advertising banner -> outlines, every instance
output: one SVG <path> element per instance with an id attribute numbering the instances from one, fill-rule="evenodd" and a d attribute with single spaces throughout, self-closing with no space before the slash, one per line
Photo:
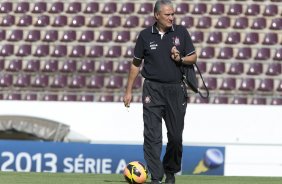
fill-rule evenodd
<path id="1" fill-rule="evenodd" d="M 84 173 L 101 173 L 105 174 L 122 173 L 127 163 L 137 160 L 145 163 L 143 156 L 143 149 L 142 145 L 103 144 L 75 143 L 43 142 L 37 141 L 0 141 L 0 165 L 1 171 L 34 172 L 45 172 Z M 183 159 L 182 174 L 201 174 L 224 175 L 224 148 L 196 147 L 198 146 L 184 146 Z"/>

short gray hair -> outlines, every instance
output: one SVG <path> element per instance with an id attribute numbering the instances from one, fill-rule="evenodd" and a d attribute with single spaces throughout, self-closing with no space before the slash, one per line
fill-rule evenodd
<path id="1" fill-rule="evenodd" d="M 173 6 L 173 4 L 171 0 L 157 0 L 154 7 L 154 13 L 156 13 L 160 11 L 161 10 L 161 6 L 164 5 L 169 5 Z"/>

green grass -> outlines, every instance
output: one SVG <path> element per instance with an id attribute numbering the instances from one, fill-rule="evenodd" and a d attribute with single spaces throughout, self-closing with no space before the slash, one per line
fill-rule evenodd
<path id="1" fill-rule="evenodd" d="M 55 173 L 30 173 L 8 172 L 0 172 L 0 184 L 126 184 L 125 179 L 124 181 L 123 175 L 115 174 L 77 174 Z M 282 177 L 238 177 L 216 176 L 196 176 L 182 175 L 176 177 L 177 184 L 282 184 Z"/>

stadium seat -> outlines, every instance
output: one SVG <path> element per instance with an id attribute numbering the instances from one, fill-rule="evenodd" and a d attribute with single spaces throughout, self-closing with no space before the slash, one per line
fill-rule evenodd
<path id="1" fill-rule="evenodd" d="M 214 3 L 216 4 L 212 4 L 209 14 L 214 15 L 221 15 L 225 13 L 225 8 L 223 3 Z"/>
<path id="2" fill-rule="evenodd" d="M 271 100 L 270 104 L 273 105 L 282 105 L 282 98 L 280 97 L 281 98 L 277 97 L 273 97 Z"/>
<path id="3" fill-rule="evenodd" d="M 64 61 L 62 65 L 59 69 L 61 72 L 66 73 L 71 73 L 75 72 L 77 68 L 76 63 L 76 61 L 74 60 L 68 60 Z"/>
<path id="4" fill-rule="evenodd" d="M 235 22 L 233 26 L 234 29 L 245 29 L 249 27 L 249 22 L 247 17 L 237 17 L 235 20 Z"/>
<path id="5" fill-rule="evenodd" d="M 83 73 L 91 73 L 95 71 L 95 64 L 93 60 L 85 60 L 81 61 L 81 63 L 78 69 L 78 72 Z"/>
<path id="6" fill-rule="evenodd" d="M 71 102 L 76 101 L 77 101 L 77 95 L 73 94 L 63 94 L 61 98 L 60 97 L 60 101 L 73 101 Z"/>
<path id="7" fill-rule="evenodd" d="M 277 48 L 275 51 L 275 53 L 273 59 L 274 60 L 278 61 L 282 61 L 282 48 Z"/>
<path id="8" fill-rule="evenodd" d="M 104 55 L 104 50 L 103 46 L 99 45 L 94 45 L 92 46 L 91 46 L 90 50 L 87 56 L 91 58 L 95 58 L 100 57 Z"/>
<path id="9" fill-rule="evenodd" d="M 217 78 L 213 77 L 204 77 L 205 84 L 208 89 L 211 90 L 216 90 L 217 88 Z M 200 88 L 200 89 L 204 89 L 204 87 L 201 83 Z"/>
<path id="10" fill-rule="evenodd" d="M 87 25 L 87 27 L 101 27 L 103 24 L 103 17 L 99 15 L 95 15 L 91 17 Z"/>
<path id="11" fill-rule="evenodd" d="M 5 59 L 0 59 L 0 71 L 4 70 L 5 66 Z"/>
<path id="12" fill-rule="evenodd" d="M 126 74 L 130 71 L 131 63 L 130 61 L 124 60 L 126 61 L 121 61 L 119 62 L 117 67 L 115 71 L 117 73 L 121 73 Z"/>
<path id="13" fill-rule="evenodd" d="M 4 27 L 8 27 L 14 25 L 15 23 L 15 16 L 13 15 L 8 14 L 3 17 L 2 18 L 0 25 L 0 26 Z"/>
<path id="14" fill-rule="evenodd" d="M 58 95 L 56 94 L 44 94 L 42 98 L 43 101 L 58 101 Z"/>
<path id="15" fill-rule="evenodd" d="M 81 3 L 79 2 L 70 2 L 65 12 L 71 14 L 75 14 L 81 12 Z"/>
<path id="16" fill-rule="evenodd" d="M 193 43 L 202 43 L 204 40 L 204 33 L 201 31 L 194 31 L 190 32 L 191 39 Z"/>
<path id="17" fill-rule="evenodd" d="M 84 30 L 81 34 L 79 39 L 77 40 L 80 42 L 90 42 L 94 41 L 94 31 L 90 30 Z"/>
<path id="18" fill-rule="evenodd" d="M 250 103 L 254 105 L 266 105 L 267 103 L 267 102 L 266 98 L 262 97 L 254 97 L 252 98 Z"/>
<path id="19" fill-rule="evenodd" d="M 184 2 L 180 2 L 182 3 L 177 3 L 175 9 L 175 14 L 180 14 L 184 15 L 188 13 L 189 11 L 189 4 Z"/>
<path id="20" fill-rule="evenodd" d="M 22 98 L 20 93 L 19 93 L 11 92 L 13 93 L 8 93 L 5 99 L 6 100 L 21 100 Z"/>
<path id="21" fill-rule="evenodd" d="M 46 30 L 45 36 L 44 37 L 42 41 L 47 42 L 54 42 L 58 40 L 58 31 L 56 30 Z"/>
<path id="22" fill-rule="evenodd" d="M 264 29 L 266 28 L 266 19 L 263 17 L 258 17 L 254 19 L 251 26 L 251 29 L 257 29 L 255 30 Z"/>
<path id="23" fill-rule="evenodd" d="M 144 20 L 141 26 L 144 28 L 152 26 L 155 22 L 155 18 L 152 16 L 146 16 L 144 19 Z"/>
<path id="24" fill-rule="evenodd" d="M 85 56 L 86 53 L 84 52 L 86 52 L 85 47 L 84 45 L 76 45 L 72 46 L 72 47 L 71 51 L 69 55 L 71 57 L 77 57 L 81 58 Z"/>
<path id="25" fill-rule="evenodd" d="M 180 20 L 180 23 L 178 23 L 186 28 L 190 28 L 194 26 L 194 18 L 191 16 L 189 16 L 185 15 L 187 16 L 182 16 Z"/>
<path id="26" fill-rule="evenodd" d="M 257 89 L 257 91 L 266 92 L 273 92 L 274 88 L 274 83 L 273 79 L 269 78 L 262 78 L 264 79 L 260 79 L 259 85 Z"/>
<path id="27" fill-rule="evenodd" d="M 14 53 L 14 45 L 10 44 L 2 44 L 4 45 L 0 45 L 0 56 L 4 56 L 4 57 L 13 55 Z"/>
<path id="28" fill-rule="evenodd" d="M 67 76 L 66 75 L 56 74 L 55 76 L 54 74 L 53 80 L 51 82 L 50 87 L 53 88 L 63 88 L 67 86 L 67 81 L 68 83 L 67 78 Z"/>
<path id="29" fill-rule="evenodd" d="M 282 80 L 280 80 L 277 86 L 276 91 L 281 92 L 282 92 Z"/>
<path id="30" fill-rule="evenodd" d="M 14 41 L 19 41 L 23 39 L 23 30 L 18 29 L 14 29 L 14 31 L 13 29 L 10 35 L 9 35 L 7 40 L 9 41 L 16 42 Z"/>
<path id="31" fill-rule="evenodd" d="M 7 67 L 6 68 L 7 71 L 14 72 L 20 72 L 18 71 L 22 70 L 22 60 L 17 59 L 13 59 L 11 60 L 10 60 Z"/>
<path id="32" fill-rule="evenodd" d="M 119 13 L 120 14 L 130 14 L 134 12 L 135 10 L 135 6 L 133 2 L 125 2 L 123 3 L 122 3 Z"/>
<path id="33" fill-rule="evenodd" d="M 93 95 L 83 94 L 84 95 L 79 95 L 78 97 L 78 101 L 89 102 L 93 102 L 94 100 L 94 96 Z"/>
<path id="34" fill-rule="evenodd" d="M 209 102 L 209 98 L 203 98 L 199 96 L 196 96 L 193 102 L 193 103 L 198 104 L 208 104 Z"/>
<path id="35" fill-rule="evenodd" d="M 241 34 L 239 32 L 233 31 L 231 32 L 229 32 L 226 38 L 225 43 L 228 44 L 236 44 L 241 43 Z"/>
<path id="36" fill-rule="evenodd" d="M 1 2 L 0 5 L 0 13 L 8 13 L 12 11 L 13 10 L 13 6 L 12 2 L 4 1 L 6 2 Z"/>
<path id="37" fill-rule="evenodd" d="M 230 27 L 231 23 L 230 24 L 231 20 L 230 22 L 230 17 L 226 16 L 222 16 L 218 18 L 215 26 L 214 27 L 218 29 L 226 29 Z"/>
<path id="38" fill-rule="evenodd" d="M 123 23 L 123 27 L 128 28 L 134 28 L 138 26 L 139 26 L 139 17 L 134 15 L 130 15 L 132 16 L 128 16 L 126 19 L 124 25 Z"/>
<path id="39" fill-rule="evenodd" d="M 212 32 L 210 32 L 208 36 L 208 38 L 206 42 L 206 43 L 211 44 L 218 44 L 222 42 L 222 32 L 216 31 Z"/>
<path id="40" fill-rule="evenodd" d="M 24 71 L 29 72 L 39 72 L 40 70 L 40 60 L 36 60 L 30 59 L 32 60 L 28 60 L 24 68 L 23 69 Z"/>
<path id="41" fill-rule="evenodd" d="M 54 57 L 63 57 L 67 56 L 68 51 L 67 50 L 67 46 L 65 45 L 55 45 L 52 51 L 51 56 Z"/>
<path id="42" fill-rule="evenodd" d="M 113 15 L 109 17 L 108 20 L 104 26 L 110 28 L 115 28 L 121 26 L 121 17 L 117 15 Z"/>
<path id="43" fill-rule="evenodd" d="M 41 38 L 41 31 L 39 30 L 29 30 L 29 31 L 25 39 L 25 41 L 30 42 L 36 42 L 40 40 Z"/>
<path id="44" fill-rule="evenodd" d="M 51 4 L 51 6 L 49 10 L 49 13 L 52 13 L 56 14 L 64 12 L 64 3 L 62 2 L 55 2 L 57 1 L 53 2 L 53 4 Z"/>
<path id="45" fill-rule="evenodd" d="M 225 73 L 225 63 L 223 62 L 213 62 L 210 69 L 209 73 L 212 74 L 221 74 Z"/>
<path id="46" fill-rule="evenodd" d="M 35 23 L 34 22 L 34 26 L 39 27 L 45 27 L 49 25 L 50 23 L 50 17 L 47 15 L 39 15 L 41 16 L 37 17 L 37 19 Z"/>
<path id="47" fill-rule="evenodd" d="M 245 12 L 245 15 L 250 16 L 256 16 L 260 14 L 260 5 L 258 4 L 249 4 L 249 6 L 248 4 Z"/>
<path id="48" fill-rule="evenodd" d="M 128 58 L 133 58 L 134 52 L 134 47 L 133 46 L 129 46 L 126 48 L 125 55 L 124 53 L 123 57 Z"/>
<path id="49" fill-rule="evenodd" d="M 15 55 L 18 56 L 23 57 L 28 56 L 32 54 L 31 51 L 32 53 L 31 48 L 32 48 L 31 45 L 27 44 L 22 44 L 24 45 L 19 45 L 18 48 L 18 50 Z"/>
<path id="50" fill-rule="evenodd" d="M 113 69 L 113 61 L 100 61 L 99 65 L 96 71 L 98 73 L 112 73 Z"/>
<path id="51" fill-rule="evenodd" d="M 28 26 L 32 25 L 32 16 L 30 15 L 22 15 L 19 19 L 17 25 L 17 26 L 22 27 L 28 27 Z"/>
<path id="52" fill-rule="evenodd" d="M 0 41 L 2 41 L 6 39 L 6 30 L 0 30 Z"/>
<path id="53" fill-rule="evenodd" d="M 8 87 L 12 85 L 13 83 L 13 75 L 5 73 L 0 73 L 0 87 Z"/>
<path id="54" fill-rule="evenodd" d="M 234 96 L 231 102 L 231 104 L 248 104 L 248 99 L 246 97 Z"/>
<path id="55" fill-rule="evenodd" d="M 217 57 L 219 59 L 229 59 L 233 58 L 233 48 L 231 47 L 221 47 L 219 51 L 219 53 Z"/>
<path id="56" fill-rule="evenodd" d="M 71 27 L 75 27 L 76 28 L 81 27 L 85 25 L 85 17 L 82 15 L 77 15 L 73 17 L 70 22 L 69 26 Z"/>
<path id="57" fill-rule="evenodd" d="M 199 73 L 198 70 L 198 68 L 200 68 L 199 69 L 202 74 L 205 73 L 206 73 L 207 69 L 207 63 L 203 61 L 197 61 L 197 66 L 199 67 L 197 68 L 195 68 L 195 72 L 198 73 Z"/>
<path id="58" fill-rule="evenodd" d="M 130 40 L 130 31 L 124 30 L 122 31 L 118 31 L 116 37 L 114 41 L 117 42 L 122 43 L 129 42 Z"/>
<path id="59" fill-rule="evenodd" d="M 240 47 L 240 49 L 239 47 L 235 58 L 241 60 L 246 60 L 251 58 L 252 56 L 252 52 L 251 48 L 247 47 Z"/>
<path id="60" fill-rule="evenodd" d="M 136 80 L 134 81 L 132 89 L 134 90 L 138 90 L 141 89 L 142 85 L 142 77 L 141 76 L 137 76 Z"/>
<path id="61" fill-rule="evenodd" d="M 270 59 L 271 53 L 270 48 L 259 48 L 258 47 L 257 52 L 254 58 L 256 60 L 266 60 Z"/>
<path id="62" fill-rule="evenodd" d="M 117 10 L 117 6 L 116 2 L 105 2 L 103 6 L 103 10 L 102 8 L 101 13 L 106 14 L 112 14 L 116 12 Z"/>
<path id="63" fill-rule="evenodd" d="M 272 30 L 282 30 L 282 18 L 281 17 L 279 18 L 275 18 L 271 20 L 271 23 L 269 29 Z"/>
<path id="64" fill-rule="evenodd" d="M 253 62 L 251 63 L 250 64 L 250 65 L 246 74 L 249 75 L 258 75 L 262 74 L 263 70 L 263 66 L 262 63 L 259 63 Z"/>
<path id="65" fill-rule="evenodd" d="M 275 4 L 266 4 L 265 6 L 264 4 L 264 9 L 263 16 L 274 16 L 278 14 L 278 6 Z"/>
<path id="66" fill-rule="evenodd" d="M 241 81 L 240 85 L 238 89 L 241 91 L 253 92 L 255 89 L 255 79 L 253 78 L 242 78 Z"/>
<path id="67" fill-rule="evenodd" d="M 58 16 L 54 17 L 54 20 L 52 24 L 53 27 L 63 27 L 67 25 L 68 25 L 68 20 L 66 19 L 68 19 L 66 15 L 56 15 Z"/>
<path id="68" fill-rule="evenodd" d="M 42 14 L 43 13 L 47 11 L 47 3 L 42 1 L 38 1 L 40 2 L 35 2 L 35 3 L 31 12 L 34 13 Z"/>
<path id="69" fill-rule="evenodd" d="M 140 5 L 140 6 L 137 12 L 139 14 L 145 14 L 147 15 L 153 13 L 153 4 L 149 2 L 142 2 Z"/>
<path id="70" fill-rule="evenodd" d="M 33 101 L 37 101 L 38 99 L 38 95 L 35 93 L 31 92 L 26 94 L 25 94 L 22 99 L 22 100 Z"/>
<path id="71" fill-rule="evenodd" d="M 31 85 L 33 87 L 39 88 L 43 88 L 48 87 L 49 83 L 49 79 L 47 75 L 39 74 L 38 74 L 32 78 Z"/>
<path id="72" fill-rule="evenodd" d="M 207 11 L 207 7 L 206 3 L 196 3 L 195 5 L 194 3 L 191 13 L 193 14 L 202 15 L 206 13 Z"/>
<path id="73" fill-rule="evenodd" d="M 108 42 L 112 41 L 113 37 L 113 32 L 110 30 L 100 30 L 100 32 L 99 36 L 97 40 L 97 42 Z"/>
<path id="74" fill-rule="evenodd" d="M 230 4 L 229 7 L 227 14 L 228 15 L 232 15 L 236 16 L 242 14 L 243 12 L 243 8 L 242 4 L 236 3 L 232 4 Z"/>
<path id="75" fill-rule="evenodd" d="M 108 82 L 107 82 L 105 87 L 108 89 L 121 89 L 123 86 L 123 78 L 122 76 L 118 76 L 112 75 L 108 78 Z"/>
<path id="76" fill-rule="evenodd" d="M 90 78 L 90 79 L 87 84 L 87 88 L 92 89 L 100 89 L 104 87 L 104 76 L 102 75 L 92 75 Z"/>
<path id="77" fill-rule="evenodd" d="M 227 73 L 231 75 L 240 75 L 244 73 L 244 64 L 240 62 L 232 62 Z"/>
<path id="78" fill-rule="evenodd" d="M 224 96 L 216 96 L 213 101 L 213 104 L 228 104 L 228 97 Z"/>
<path id="79" fill-rule="evenodd" d="M 31 83 L 31 76 L 26 74 L 20 73 L 16 78 L 14 85 L 15 87 L 26 88 L 24 87 L 29 87 Z"/>
<path id="80" fill-rule="evenodd" d="M 14 11 L 15 13 L 19 13 L 23 14 L 29 11 L 29 2 L 21 1 L 23 2 L 20 1 L 16 3 L 16 7 Z"/>
<path id="81" fill-rule="evenodd" d="M 72 42 L 76 40 L 76 31 L 74 30 L 68 30 L 64 31 L 61 38 L 61 42 Z"/>
<path id="82" fill-rule="evenodd" d="M 215 53 L 215 51 L 214 47 L 206 47 L 202 48 L 200 53 L 199 58 L 205 59 L 209 59 L 214 57 Z"/>
<path id="83" fill-rule="evenodd" d="M 259 36 L 258 33 L 254 32 L 247 32 L 245 35 L 244 42 L 243 40 L 243 44 L 252 45 L 258 44 L 259 40 Z"/>
<path id="84" fill-rule="evenodd" d="M 236 79 L 234 78 L 229 77 L 227 78 L 223 78 L 222 81 L 221 86 L 218 88 L 221 90 L 229 91 L 237 89 L 236 88 Z"/>
<path id="85" fill-rule="evenodd" d="M 68 88 L 82 88 L 86 86 L 86 80 L 85 76 L 81 75 L 73 75 L 71 78 L 70 82 L 68 86 L 70 87 Z"/>
<path id="86" fill-rule="evenodd" d="M 198 18 L 198 22 L 197 23 L 196 28 L 205 29 L 207 29 L 211 27 L 212 25 L 212 21 L 211 17 L 206 16 L 202 16 Z"/>
<path id="87" fill-rule="evenodd" d="M 46 60 L 43 65 L 42 71 L 45 72 L 53 73 L 54 72 L 58 71 L 58 61 L 56 60 Z"/>
<path id="88" fill-rule="evenodd" d="M 98 102 L 114 102 L 114 96 L 112 95 L 100 95 L 98 99 Z"/>
<path id="89" fill-rule="evenodd" d="M 121 46 L 117 45 L 113 45 L 115 46 L 111 46 L 109 47 L 105 56 L 108 57 L 115 57 L 113 58 L 117 57 L 121 57 L 122 53 L 121 52 L 122 48 L 121 50 Z"/>
<path id="90" fill-rule="evenodd" d="M 268 32 L 264 34 L 264 36 L 262 44 L 265 45 L 274 45 L 278 43 L 278 37 L 277 33 L 272 32 Z"/>
<path id="91" fill-rule="evenodd" d="M 282 74 L 282 67 L 281 63 L 269 63 L 265 74 L 271 76 L 277 76 Z"/>
<path id="92" fill-rule="evenodd" d="M 83 12 L 83 13 L 88 14 L 94 14 L 98 12 L 99 12 L 99 3 L 97 2 L 87 2 L 86 6 L 85 4 L 85 8 Z"/>

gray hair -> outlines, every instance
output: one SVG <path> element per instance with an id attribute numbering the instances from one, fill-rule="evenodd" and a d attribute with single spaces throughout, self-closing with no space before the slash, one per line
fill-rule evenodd
<path id="1" fill-rule="evenodd" d="M 160 11 L 161 11 L 161 6 L 164 5 L 168 5 L 173 6 L 173 4 L 171 0 L 157 0 L 154 7 L 154 13 L 156 13 Z"/>

